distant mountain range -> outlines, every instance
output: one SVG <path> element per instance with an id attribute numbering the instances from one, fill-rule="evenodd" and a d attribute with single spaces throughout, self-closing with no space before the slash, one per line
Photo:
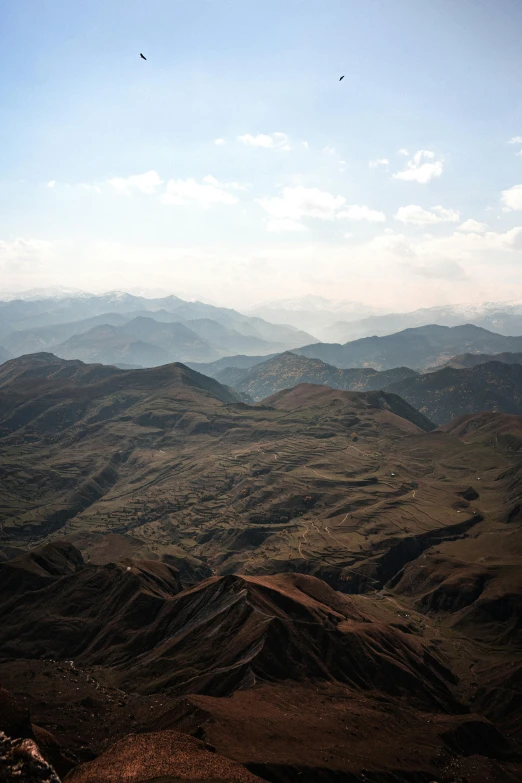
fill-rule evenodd
<path id="1" fill-rule="evenodd" d="M 248 309 L 249 314 L 293 325 L 306 331 L 311 331 L 325 342 L 345 342 L 369 336 L 383 336 L 403 330 L 432 324 L 455 326 L 470 323 L 504 335 L 522 335 L 522 302 L 489 302 L 472 305 L 449 305 L 424 308 L 402 313 L 390 312 L 355 301 L 329 300 L 323 297 L 310 295 L 297 298 L 268 301 Z"/>
<path id="2" fill-rule="evenodd" d="M 251 315 L 259 316 L 270 321 L 287 323 L 306 331 L 312 331 L 322 337 L 322 331 L 333 325 L 336 321 L 356 321 L 385 312 L 384 310 L 369 306 L 356 301 L 338 300 L 334 301 L 315 295 L 308 295 L 302 297 L 264 302 L 246 310 Z"/>
<path id="3" fill-rule="evenodd" d="M 372 314 L 357 320 L 351 317 L 340 319 L 323 328 L 314 330 L 323 341 L 343 342 L 369 336 L 385 336 L 401 330 L 434 324 L 445 326 L 455 326 L 465 324 L 473 324 L 504 335 L 510 336 L 522 334 L 522 303 L 486 303 L 473 306 L 441 306 L 429 308 L 423 308 L 407 313 Z M 301 321 L 306 326 L 306 318 Z"/>
<path id="4" fill-rule="evenodd" d="M 383 337 L 369 337 L 349 342 L 343 345 L 323 343 L 307 346 L 294 350 L 295 353 L 313 358 L 318 358 L 329 364 L 342 368 L 359 367 L 372 367 L 378 371 L 403 366 L 407 366 L 420 370 L 443 364 L 454 356 L 463 353 L 484 353 L 517 352 L 522 351 L 522 337 L 507 337 L 470 324 L 451 327 L 433 325 L 409 329 Z"/>
<path id="5" fill-rule="evenodd" d="M 231 367 L 220 370 L 214 374 L 215 379 L 222 383 L 250 396 L 254 401 L 259 401 L 270 396 L 279 391 L 304 383 L 320 384 L 348 391 L 368 391 L 382 389 L 395 382 L 415 377 L 419 374 L 406 367 L 402 367 L 380 372 L 369 368 L 340 369 L 324 363 L 320 360 L 307 358 L 290 352 L 286 352 L 245 370 Z"/>
<path id="6" fill-rule="evenodd" d="M 402 367 L 409 367 L 421 371 L 430 371 L 438 369 L 469 351 L 469 356 L 484 356 L 477 363 L 488 361 L 488 356 L 506 355 L 511 356 L 522 350 L 522 337 L 507 337 L 470 325 L 451 328 L 431 325 L 408 330 L 384 337 L 365 338 L 342 345 L 338 344 L 318 343 L 292 349 L 291 353 L 319 360 L 328 365 L 342 369 L 364 368 L 382 371 Z M 230 367 L 241 369 L 247 369 L 273 358 L 278 355 L 239 355 L 225 357 L 209 363 L 188 362 L 189 366 L 214 378 L 223 370 Z"/>
<path id="7" fill-rule="evenodd" d="M 519 353 L 506 352 L 497 354 L 477 354 L 467 353 L 460 355 L 454 357 L 444 364 L 443 367 L 452 367 L 456 369 L 470 368 L 481 364 L 485 364 L 492 361 L 501 362 L 508 364 L 522 364 L 522 352 Z M 442 369 L 442 367 L 436 367 L 432 370 Z"/>
<path id="8" fill-rule="evenodd" d="M 449 366 L 421 374 L 407 367 L 401 367 L 380 371 L 369 368 L 339 369 L 316 359 L 287 352 L 249 368 L 231 367 L 213 370 L 213 378 L 256 401 L 265 400 L 281 390 L 290 388 L 305 383 L 318 384 L 349 391 L 364 391 L 381 390 L 398 395 L 436 424 L 443 424 L 461 415 L 489 411 L 522 415 L 522 362 L 489 361 L 458 369 Z M 522 354 L 502 354 L 511 357 Z M 475 356 L 469 353 L 470 360 Z"/>
<path id="9" fill-rule="evenodd" d="M 314 337 L 291 326 L 268 323 L 260 318 L 247 316 L 230 309 L 217 307 L 199 302 L 187 302 L 174 296 L 153 300 L 118 292 L 104 295 L 63 295 L 41 299 L 35 298 L 0 302 L 0 362 L 14 356 L 48 350 L 62 357 L 114 364 L 130 364 L 148 367 L 176 361 L 212 361 L 228 354 L 242 353 L 271 354 L 309 343 Z"/>

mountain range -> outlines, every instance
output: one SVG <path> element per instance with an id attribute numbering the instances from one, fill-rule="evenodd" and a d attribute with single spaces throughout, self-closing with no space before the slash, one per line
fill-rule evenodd
<path id="1" fill-rule="evenodd" d="M 60 356 L 107 363 L 153 366 L 174 361 L 210 361 L 222 356 L 240 352 L 260 354 L 268 354 L 309 343 L 314 337 L 291 326 L 272 324 L 261 319 L 242 315 L 234 310 L 188 301 L 172 296 L 161 299 L 148 299 L 117 292 L 104 295 L 64 296 L 44 299 L 12 300 L 0 303 L 0 362 L 10 357 L 50 350 Z"/>
<path id="2" fill-rule="evenodd" d="M 495 361 L 495 357 L 477 355 L 482 361 L 468 368 L 453 369 L 451 361 L 447 367 L 421 374 L 406 367 L 401 367 L 390 370 L 378 371 L 367 368 L 338 369 L 317 359 L 310 359 L 290 352 L 286 352 L 246 369 L 231 367 L 216 371 L 214 375 L 215 379 L 256 401 L 260 401 L 285 388 L 290 388 L 302 383 L 322 384 L 334 388 L 355 391 L 369 391 L 379 389 L 397 394 L 407 401 L 436 424 L 444 424 L 461 415 L 487 411 L 522 414 L 522 367 L 518 362 Z M 510 360 L 518 354 L 503 354 Z M 476 356 L 468 353 L 470 360 Z"/>
<path id="3" fill-rule="evenodd" d="M 433 370 L 442 369 L 442 367 L 452 367 L 456 369 L 462 369 L 474 367 L 481 364 L 485 364 L 494 361 L 510 364 L 522 364 L 522 353 L 504 352 L 496 354 L 467 353 L 459 355 L 453 357 L 442 366 L 433 368 Z"/>
<path id="4" fill-rule="evenodd" d="M 270 321 L 287 323 L 306 331 L 312 331 L 319 336 L 336 322 L 346 320 L 355 321 L 386 312 L 381 309 L 365 305 L 359 302 L 343 300 L 332 301 L 318 295 L 308 295 L 298 298 L 267 301 L 247 309 L 248 314 L 264 318 Z"/>
<path id="5" fill-rule="evenodd" d="M 444 424 L 462 415 L 480 411 L 492 411 L 522 415 L 522 364 L 491 361 L 486 363 L 463 369 L 448 367 L 437 371 L 403 379 L 388 385 L 385 390 L 398 394 L 437 424 Z"/>
<path id="6" fill-rule="evenodd" d="M 39 753 L 65 783 L 120 783 L 124 774 L 134 783 L 321 781 L 517 783 L 522 773 L 521 607 L 522 583 L 522 417 L 493 412 L 468 414 L 438 428 L 399 395 L 381 391 L 353 392 L 310 383 L 282 390 L 255 405 L 243 403 L 231 389 L 182 365 L 128 371 L 40 354 L 13 359 L 0 366 L 0 682 L 0 726 L 0 769 L 4 772 L 15 754 L 19 770 Z M 446 369 L 400 382 L 412 384 L 447 373 L 477 372 L 489 364 L 466 370 Z M 495 363 L 508 372 L 520 366 Z"/>
<path id="7" fill-rule="evenodd" d="M 266 301 L 248 309 L 248 313 L 280 322 L 291 324 L 306 331 L 311 331 L 325 342 L 344 342 L 370 336 L 382 336 L 406 329 L 434 324 L 454 326 L 470 323 L 508 336 L 522 334 L 522 303 L 516 301 L 508 302 L 487 302 L 471 305 L 449 305 L 421 308 L 413 311 L 397 313 L 353 301 L 331 300 L 319 296 L 308 295 L 297 298 Z"/>
<path id="8" fill-rule="evenodd" d="M 371 367 L 377 370 L 387 370 L 395 367 L 406 366 L 419 370 L 442 364 L 456 355 L 468 352 L 483 353 L 517 352 L 522 350 L 522 337 L 511 337 L 500 335 L 470 324 L 452 327 L 433 325 L 408 329 L 382 337 L 368 337 L 352 341 L 343 345 L 324 343 L 308 345 L 293 351 L 310 358 L 317 358 L 340 368 L 359 367 Z"/>
<path id="9" fill-rule="evenodd" d="M 418 376 L 415 371 L 405 367 L 401 367 L 383 371 L 379 371 L 368 368 L 338 369 L 318 359 L 312 359 L 289 352 L 285 352 L 258 364 L 249 369 L 230 367 L 215 372 L 213 377 L 220 382 L 248 395 L 252 400 L 259 401 L 280 391 L 304 383 L 320 384 L 349 391 L 368 391 L 387 388 L 392 383 Z"/>

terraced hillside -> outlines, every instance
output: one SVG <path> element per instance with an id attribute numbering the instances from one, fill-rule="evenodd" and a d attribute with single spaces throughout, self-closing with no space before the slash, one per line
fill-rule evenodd
<path id="1" fill-rule="evenodd" d="M 466 416 L 438 429 L 400 397 L 382 392 L 348 392 L 306 383 L 281 392 L 255 406 L 241 403 L 230 389 L 181 365 L 129 372 L 41 355 L 10 361 L 0 369 L 1 546 L 0 551 L 0 679 L 20 705 L 0 712 L 0 730 L 34 739 L 65 781 L 119 783 L 122 769 L 133 769 L 135 783 L 167 780 L 252 781 L 256 777 L 276 783 L 357 781 L 427 783 L 517 783 L 521 773 L 521 713 L 522 418 L 491 413 Z"/>
<path id="2" fill-rule="evenodd" d="M 434 426 L 399 397 L 380 392 L 354 393 L 306 384 L 277 394 L 257 407 L 236 402 L 232 391 L 178 364 L 154 370 L 117 371 L 101 380 L 79 381 L 57 377 L 56 361 L 49 364 L 49 380 L 41 377 L 34 386 L 15 371 L 42 362 L 38 357 L 6 363 L 3 374 L 14 378 L 1 387 L 2 416 L 0 426 L 2 542 L 14 549 L 64 536 L 97 561 L 114 558 L 120 536 L 125 551 L 157 557 L 167 554 L 177 562 L 188 562 L 200 573 L 268 573 L 295 570 L 319 575 L 346 592 L 384 584 L 408 560 L 435 540 L 475 530 L 511 515 L 517 503 L 500 477 L 513 463 L 501 444 L 486 448 L 429 430 Z M 480 474 L 480 502 L 463 501 L 461 494 Z"/>

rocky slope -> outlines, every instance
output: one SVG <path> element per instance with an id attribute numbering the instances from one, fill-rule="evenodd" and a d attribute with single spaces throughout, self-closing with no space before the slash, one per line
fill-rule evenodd
<path id="1" fill-rule="evenodd" d="M 390 384 L 386 390 L 399 395 L 437 424 L 444 424 L 461 415 L 484 411 L 492 411 L 522 415 L 522 364 L 492 361 L 485 364 L 478 364 L 468 369 L 454 369 L 450 367 Z"/>
<path id="2" fill-rule="evenodd" d="M 492 666 L 497 666 L 497 683 L 504 688 L 519 648 L 513 625 L 504 633 L 514 649 L 505 648 L 503 659 L 497 643 L 490 648 L 472 637 L 484 620 L 457 626 L 443 617 L 458 612 L 458 605 L 438 606 L 443 620 L 437 621 L 424 600 L 426 575 L 409 590 L 414 564 L 396 578 L 395 594 L 389 590 L 362 596 L 344 596 L 313 577 L 297 574 L 256 577 L 213 577 L 180 592 L 175 575 L 158 562 L 151 577 L 151 564 L 134 561 L 98 566 L 84 564 L 78 551 L 62 543 L 0 565 L 3 657 L 0 661 L 0 677 L 28 707 L 40 724 L 54 731 L 53 746 L 40 734 L 42 762 L 52 748 L 73 767 L 64 780 L 76 783 L 129 780 L 137 782 L 197 780 L 252 782 L 259 778 L 272 781 L 361 779 L 386 783 L 435 779 L 450 783 L 461 777 L 472 783 L 515 781 L 522 770 L 516 724 L 521 714 L 516 702 L 500 703 L 486 691 Z M 471 612 L 484 612 L 484 597 L 477 595 L 466 600 Z M 474 687 L 463 674 L 472 662 Z M 426 565 L 435 580 L 442 571 L 439 566 Z M 13 734 L 25 733 L 11 720 Z"/>

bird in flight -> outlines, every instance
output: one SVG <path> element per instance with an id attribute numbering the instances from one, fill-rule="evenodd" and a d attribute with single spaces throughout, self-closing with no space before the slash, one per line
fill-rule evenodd
<path id="1" fill-rule="evenodd" d="M 339 81 L 342 81 L 345 77 L 344 75 L 340 77 Z"/>
<path id="2" fill-rule="evenodd" d="M 140 52 L 140 56 L 143 60 L 147 60 L 147 58 L 141 53 Z"/>

